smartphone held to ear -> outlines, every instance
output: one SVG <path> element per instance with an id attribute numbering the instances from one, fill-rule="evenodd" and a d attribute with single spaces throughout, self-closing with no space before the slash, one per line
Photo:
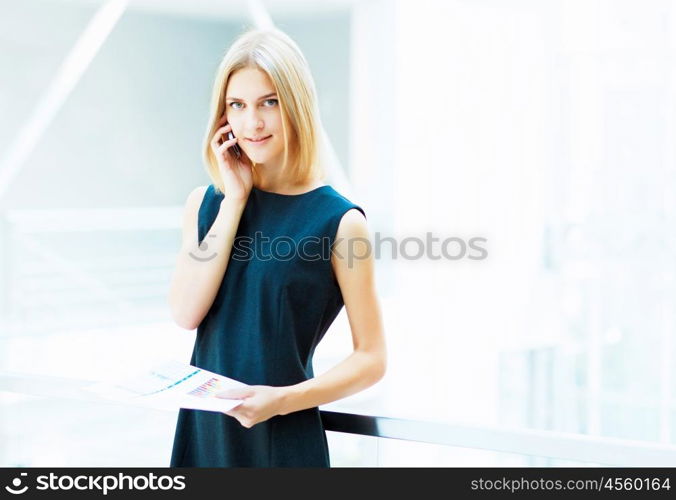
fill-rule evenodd
<path id="1" fill-rule="evenodd" d="M 241 151 L 238 145 L 239 144 L 234 144 L 234 145 L 229 148 L 228 148 L 232 155 L 237 159 L 241 159 Z M 232 140 L 235 137 L 232 131 L 229 131 L 227 134 L 228 140 Z"/>

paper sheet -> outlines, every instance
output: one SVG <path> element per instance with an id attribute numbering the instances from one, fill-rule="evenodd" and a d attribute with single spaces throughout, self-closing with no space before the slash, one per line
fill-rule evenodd
<path id="1" fill-rule="evenodd" d="M 95 384 L 84 388 L 104 398 L 122 403 L 169 411 L 174 411 L 180 408 L 195 409 L 210 411 L 225 412 L 241 404 L 242 400 L 216 398 L 215 394 L 228 388 L 247 386 L 236 380 L 186 364 L 173 360 L 151 368 L 148 372 L 117 382 L 104 382 Z"/>

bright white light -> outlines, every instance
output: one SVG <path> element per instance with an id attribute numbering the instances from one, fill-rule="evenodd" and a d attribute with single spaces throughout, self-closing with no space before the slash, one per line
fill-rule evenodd
<path id="1" fill-rule="evenodd" d="M 7 191 L 13 179 L 38 143 L 43 134 L 78 82 L 126 9 L 128 0 L 108 0 L 96 13 L 77 41 L 59 69 L 48 89 L 38 103 L 32 115 L 22 127 L 16 140 L 10 146 L 6 157 L 0 164 L 0 200 Z"/>

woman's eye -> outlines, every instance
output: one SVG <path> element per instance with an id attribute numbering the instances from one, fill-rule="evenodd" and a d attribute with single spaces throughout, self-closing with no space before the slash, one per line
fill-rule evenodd
<path id="1" fill-rule="evenodd" d="M 267 99 L 263 101 L 266 107 L 272 107 L 277 105 L 278 103 L 278 99 L 270 98 L 272 99 Z M 229 103 L 229 106 L 234 109 L 242 109 L 243 104 L 240 102 L 235 102 L 237 101 Z"/>

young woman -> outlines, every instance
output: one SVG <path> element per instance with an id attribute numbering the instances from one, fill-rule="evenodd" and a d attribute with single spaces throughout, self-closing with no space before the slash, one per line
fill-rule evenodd
<path id="1" fill-rule="evenodd" d="M 386 353 L 381 313 L 374 284 L 374 264 L 364 211 L 322 181 L 319 117 L 314 83 L 306 61 L 295 42 L 278 30 L 252 30 L 240 36 L 222 59 L 215 81 L 203 155 L 212 184 L 192 190 L 186 202 L 182 243 L 170 289 L 169 302 L 174 320 L 184 329 L 198 329 L 190 364 L 244 382 L 245 388 L 221 392 L 219 397 L 243 400 L 241 404 L 225 413 L 180 409 L 170 466 L 215 467 L 329 467 L 328 444 L 317 407 L 360 391 L 379 381 L 385 373 Z M 322 375 L 313 377 L 312 353 L 344 304 L 348 315 L 354 349 L 350 356 Z"/>

